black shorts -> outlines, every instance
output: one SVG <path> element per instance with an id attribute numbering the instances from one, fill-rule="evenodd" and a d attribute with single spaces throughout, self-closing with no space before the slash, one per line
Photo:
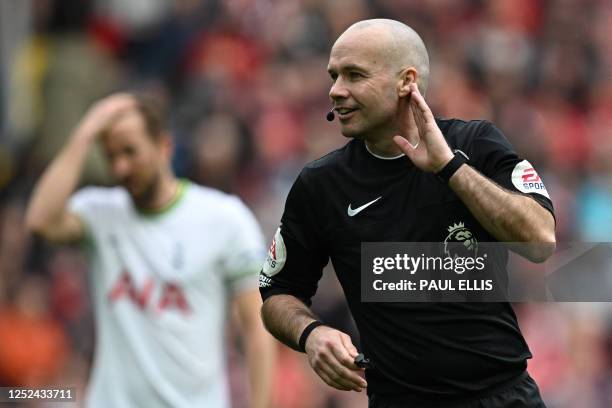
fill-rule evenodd
<path id="1" fill-rule="evenodd" d="M 532 378 L 525 372 L 518 378 L 507 385 L 497 388 L 492 392 L 487 392 L 484 396 L 466 400 L 462 402 L 408 402 L 393 398 L 386 398 L 383 396 L 371 395 L 369 398 L 369 408 L 546 408 L 540 394 L 538 386 Z"/>

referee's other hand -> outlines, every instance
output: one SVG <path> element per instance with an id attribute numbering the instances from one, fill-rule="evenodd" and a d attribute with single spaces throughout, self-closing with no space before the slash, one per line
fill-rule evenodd
<path id="1" fill-rule="evenodd" d="M 364 369 L 355 365 L 354 360 L 358 353 L 349 336 L 342 332 L 327 326 L 319 326 L 308 336 L 305 347 L 309 363 L 318 376 L 327 384 L 337 389 L 345 391 L 355 391 L 360 392 L 367 387 L 367 383 L 363 377 Z"/>

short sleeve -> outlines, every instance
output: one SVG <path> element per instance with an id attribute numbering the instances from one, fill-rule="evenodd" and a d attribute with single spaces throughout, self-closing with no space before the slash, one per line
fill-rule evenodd
<path id="1" fill-rule="evenodd" d="M 84 223 L 86 231 L 86 238 L 91 239 L 95 234 L 96 229 L 99 227 L 99 224 L 105 222 L 104 212 L 102 210 L 103 201 L 107 194 L 106 190 L 98 187 L 86 187 L 75 193 L 69 200 L 68 206 L 69 210 L 80 218 Z"/>
<path id="2" fill-rule="evenodd" d="M 314 201 L 308 193 L 301 174 L 295 182 L 288 195 L 280 225 L 273 239 L 260 274 L 259 285 L 263 300 L 277 294 L 286 294 L 293 295 L 309 306 L 315 293 L 324 268 L 328 261 L 329 256 L 325 248 L 314 209 Z"/>
<path id="3" fill-rule="evenodd" d="M 225 278 L 232 293 L 237 293 L 249 289 L 257 288 L 257 280 L 262 261 L 265 256 L 265 247 L 260 227 L 256 219 L 250 210 L 237 198 L 233 198 L 234 202 L 231 209 L 228 222 L 230 223 L 232 232 L 228 237 L 230 242 L 227 244 L 228 252 L 224 257 L 222 268 Z"/>
<path id="4" fill-rule="evenodd" d="M 554 215 L 554 209 L 545 185 L 543 181 L 533 165 L 528 161 L 519 157 L 507 139 L 499 129 L 489 122 L 483 122 L 473 141 L 470 157 L 470 164 L 501 186 L 511 191 L 531 196 L 535 200 Z"/>

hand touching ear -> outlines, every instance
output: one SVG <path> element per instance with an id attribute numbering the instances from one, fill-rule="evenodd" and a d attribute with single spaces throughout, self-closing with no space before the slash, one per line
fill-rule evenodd
<path id="1" fill-rule="evenodd" d="M 438 173 L 454 156 L 436 123 L 432 112 L 419 91 L 417 86 L 414 82 L 409 85 L 410 95 L 400 100 L 400 107 L 403 118 L 402 123 L 402 135 L 394 135 L 394 141 L 406 156 L 422 171 Z"/>

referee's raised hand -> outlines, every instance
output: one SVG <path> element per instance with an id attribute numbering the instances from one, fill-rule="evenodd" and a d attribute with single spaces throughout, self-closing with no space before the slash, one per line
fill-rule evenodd
<path id="1" fill-rule="evenodd" d="M 436 122 L 432 112 L 420 92 L 415 82 L 409 84 L 410 95 L 402 99 L 403 118 L 402 123 L 403 128 L 402 135 L 395 135 L 393 140 L 412 162 L 423 171 L 437 173 L 453 158 L 453 154 Z"/>
<path id="2" fill-rule="evenodd" d="M 363 376 L 364 369 L 355 365 L 354 360 L 358 353 L 349 336 L 342 332 L 327 326 L 319 326 L 309 335 L 305 345 L 305 349 L 308 356 L 309 363 L 313 369 L 324 382 L 334 388 L 345 391 L 349 391 L 353 390 L 359 392 L 366 388 L 367 384 Z"/>

